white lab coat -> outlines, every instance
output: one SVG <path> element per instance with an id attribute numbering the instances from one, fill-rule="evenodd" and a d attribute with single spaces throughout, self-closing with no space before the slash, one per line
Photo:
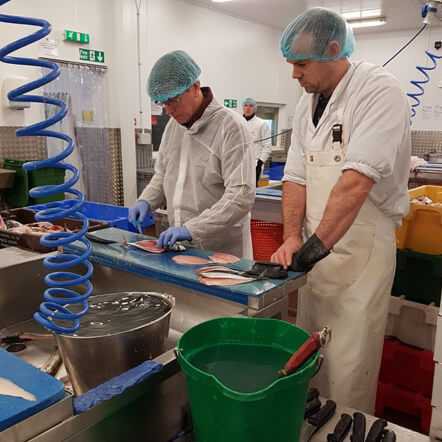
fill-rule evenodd
<path id="1" fill-rule="evenodd" d="M 153 210 L 167 203 L 169 225 L 174 226 L 186 226 L 190 232 L 194 243 L 203 249 L 228 252 L 241 257 L 252 258 L 252 251 L 250 227 L 250 211 L 254 203 L 255 193 L 255 170 L 253 145 L 242 117 L 236 113 L 223 107 L 213 99 L 200 118 L 188 129 L 171 119 L 167 125 L 163 135 L 155 168 L 155 175 L 139 198 L 148 201 Z"/>
<path id="2" fill-rule="evenodd" d="M 343 238 L 335 245 L 330 255 L 318 263 L 308 275 L 307 284 L 300 292 L 298 306 L 298 325 L 312 332 L 328 325 L 332 330 L 332 340 L 324 351 L 325 359 L 322 369 L 313 382 L 325 397 L 330 397 L 340 403 L 369 413 L 373 412 L 391 289 L 395 268 L 395 224 L 408 210 L 407 180 L 411 147 L 408 103 L 396 80 L 382 69 L 366 63 L 357 63 L 351 67 L 334 92 L 316 129 L 312 121 L 316 98 L 312 95 L 304 95 L 297 109 L 293 140 L 284 179 L 306 185 L 307 197 L 305 231 L 306 237 L 314 233 L 322 218 L 331 191 L 345 169 L 356 170 L 374 179 L 376 183 L 369 197 L 362 207 L 355 221 Z M 342 143 L 332 143 L 332 126 L 342 123 L 343 132 Z"/>
<path id="3" fill-rule="evenodd" d="M 272 140 L 268 137 L 271 137 L 271 131 L 269 127 L 265 121 L 255 115 L 254 117 L 249 120 L 246 120 L 248 130 L 249 130 L 251 137 L 254 142 L 255 149 L 256 161 L 260 160 L 264 163 L 270 158 L 271 152 Z M 265 141 L 258 141 L 263 140 Z"/>

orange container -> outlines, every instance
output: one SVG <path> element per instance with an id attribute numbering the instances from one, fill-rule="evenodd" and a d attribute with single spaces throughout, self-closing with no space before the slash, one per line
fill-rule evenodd
<path id="1" fill-rule="evenodd" d="M 282 224 L 268 222 L 257 220 L 251 220 L 251 231 L 253 248 L 254 258 L 255 260 L 264 261 L 268 261 L 280 246 L 283 242 L 283 228 Z"/>
<path id="2" fill-rule="evenodd" d="M 425 196 L 431 199 L 435 205 L 426 205 L 415 203 L 411 203 L 409 214 L 404 218 L 402 226 L 396 232 L 397 248 L 402 250 L 407 249 L 421 253 L 436 255 L 442 254 L 442 186 L 422 186 L 417 188 L 409 190 L 410 201 L 416 198 Z"/>

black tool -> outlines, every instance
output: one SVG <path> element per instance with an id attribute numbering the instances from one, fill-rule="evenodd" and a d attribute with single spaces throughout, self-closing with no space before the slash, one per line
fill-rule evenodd
<path id="1" fill-rule="evenodd" d="M 101 244 L 117 244 L 118 242 L 118 241 L 110 239 L 107 239 L 90 233 L 86 233 L 86 235 L 85 235 L 87 239 L 93 242 Z"/>
<path id="2" fill-rule="evenodd" d="M 318 397 L 314 397 L 312 400 L 307 402 L 305 408 L 304 419 L 307 419 L 313 415 L 318 412 L 321 407 L 321 402 Z"/>
<path id="3" fill-rule="evenodd" d="M 352 434 L 350 438 L 351 442 L 365 442 L 366 426 L 366 419 L 364 414 L 357 412 L 356 411 L 353 415 L 353 425 Z"/>
<path id="4" fill-rule="evenodd" d="M 382 436 L 383 438 L 384 431 L 388 424 L 386 420 L 382 419 L 377 419 L 372 425 L 368 433 L 366 440 L 366 442 L 378 442 L 382 441 Z"/>
<path id="5" fill-rule="evenodd" d="M 319 390 L 315 388 L 311 388 L 308 390 L 306 402 L 311 402 L 313 399 L 318 398 L 319 398 Z"/>
<path id="6" fill-rule="evenodd" d="M 250 270 L 246 271 L 244 274 L 248 276 L 254 277 L 260 279 L 260 278 L 267 279 L 284 279 L 288 277 L 288 271 L 284 269 L 281 265 L 277 264 L 271 262 L 257 261 Z"/>
<path id="7" fill-rule="evenodd" d="M 319 430 L 332 418 L 335 413 L 336 409 L 336 404 L 333 400 L 328 400 L 324 406 L 316 413 L 309 418 L 303 425 L 301 433 L 300 441 L 305 442 L 309 442 L 314 434 Z"/>
<path id="8" fill-rule="evenodd" d="M 383 437 L 382 442 L 396 442 L 396 435 L 394 431 L 390 430 L 386 430 Z"/>
<path id="9" fill-rule="evenodd" d="M 14 343 L 16 344 L 11 344 L 6 347 L 6 351 L 12 353 L 17 353 L 26 349 L 27 348 L 26 344 L 22 343 Z"/>
<path id="10" fill-rule="evenodd" d="M 327 437 L 327 442 L 343 442 L 350 431 L 352 424 L 353 419 L 350 415 L 346 414 L 342 414 L 341 417 L 336 426 L 333 433 L 329 433 Z"/>

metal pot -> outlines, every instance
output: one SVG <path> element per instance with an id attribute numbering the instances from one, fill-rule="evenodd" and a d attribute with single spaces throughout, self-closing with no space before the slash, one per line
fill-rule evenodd
<path id="1" fill-rule="evenodd" d="M 100 331 L 88 334 L 80 329 L 77 335 L 57 335 L 58 346 L 71 381 L 74 391 L 77 395 L 82 394 L 94 387 L 140 364 L 149 359 L 155 358 L 166 350 L 165 346 L 169 331 L 170 317 L 175 304 L 175 299 L 169 295 L 147 292 L 121 292 L 91 297 L 89 301 L 90 308 L 105 303 L 118 303 L 122 299 L 136 299 L 131 297 L 135 296 L 139 298 L 144 296 L 157 297 L 160 302 L 169 304 L 168 311 L 156 318 L 143 323 L 143 314 L 139 315 L 138 322 L 135 327 L 125 325 L 125 312 L 121 311 L 121 318 L 118 318 L 118 312 L 109 312 L 109 319 L 115 327 L 115 332 L 109 331 L 100 335 Z M 100 311 L 100 319 L 107 319 Z M 83 319 L 88 321 L 88 314 Z"/>

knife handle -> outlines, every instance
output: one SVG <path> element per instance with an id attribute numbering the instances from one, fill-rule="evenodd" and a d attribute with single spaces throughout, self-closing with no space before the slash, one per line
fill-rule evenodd
<path id="1" fill-rule="evenodd" d="M 334 414 L 336 410 L 336 403 L 331 400 L 327 400 L 326 404 L 316 413 L 308 419 L 308 423 L 316 427 L 317 429 L 316 431 L 328 422 Z"/>
<path id="2" fill-rule="evenodd" d="M 384 442 L 396 442 L 396 436 L 395 432 L 391 430 L 387 430 L 384 435 L 384 438 L 381 440 Z"/>
<path id="3" fill-rule="evenodd" d="M 317 398 L 319 397 L 319 393 L 318 389 L 314 388 L 310 388 L 307 394 L 307 399 L 306 401 L 307 403 L 312 401 L 312 400 Z"/>
<path id="4" fill-rule="evenodd" d="M 305 411 L 304 415 L 304 419 L 307 419 L 313 415 L 317 412 L 318 412 L 321 407 L 321 403 L 318 397 L 314 398 L 310 401 L 306 403 Z"/>
<path id="5" fill-rule="evenodd" d="M 382 439 L 383 434 L 385 429 L 387 425 L 387 421 L 383 419 L 377 419 L 372 425 L 368 433 L 366 440 L 366 442 L 380 442 Z"/>
<path id="6" fill-rule="evenodd" d="M 341 417 L 336 426 L 333 433 L 329 433 L 327 437 L 327 442 L 340 442 L 344 441 L 349 432 L 351 428 L 352 422 L 353 420 L 351 416 L 347 414 L 342 414 Z"/>
<path id="7" fill-rule="evenodd" d="M 366 426 L 366 419 L 364 414 L 357 412 L 356 411 L 353 415 L 353 425 L 352 434 L 350 438 L 351 442 L 365 442 Z"/>
<path id="8" fill-rule="evenodd" d="M 321 347 L 321 343 L 320 332 L 314 332 L 290 358 L 283 368 L 279 371 L 280 376 L 286 376 L 296 371 L 306 361 Z"/>

